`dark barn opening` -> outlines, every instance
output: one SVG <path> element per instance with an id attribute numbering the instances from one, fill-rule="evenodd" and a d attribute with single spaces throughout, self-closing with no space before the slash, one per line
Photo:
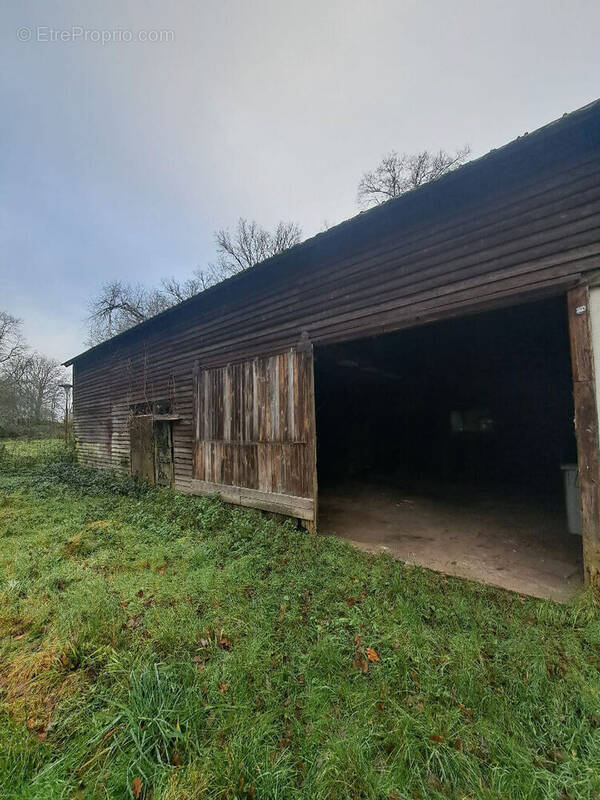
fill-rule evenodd
<path id="1" fill-rule="evenodd" d="M 581 537 L 568 532 L 564 480 L 577 460 L 566 304 L 564 296 L 314 350 L 320 531 L 341 535 L 370 550 L 384 549 L 404 560 L 527 593 L 564 598 L 581 582 Z"/>

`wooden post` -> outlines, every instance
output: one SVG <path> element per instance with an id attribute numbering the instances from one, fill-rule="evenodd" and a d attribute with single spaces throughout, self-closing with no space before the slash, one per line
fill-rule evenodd
<path id="1" fill-rule="evenodd" d="M 579 487 L 582 517 L 582 534 L 585 583 L 600 587 L 600 455 L 598 429 L 598 414 L 595 385 L 594 357 L 590 311 L 590 292 L 588 286 L 580 286 L 568 291 L 568 310 L 574 395 L 575 427 L 578 455 Z"/>

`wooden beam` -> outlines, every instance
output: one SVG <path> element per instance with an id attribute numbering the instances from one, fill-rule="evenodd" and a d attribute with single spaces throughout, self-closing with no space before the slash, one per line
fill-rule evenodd
<path id="1" fill-rule="evenodd" d="M 310 498 L 261 491 L 238 486 L 228 485 L 193 479 L 190 486 L 191 493 L 203 495 L 219 495 L 222 500 L 229 503 L 250 507 L 295 517 L 307 521 L 314 520 L 314 500 Z"/>
<path id="2" fill-rule="evenodd" d="M 582 516 L 582 529 L 585 583 L 600 587 L 600 454 L 598 430 L 598 415 L 595 382 L 595 373 L 590 312 L 590 294 L 588 285 L 576 287 L 568 292 L 568 309 L 574 396 L 575 422 L 578 455 L 579 487 Z"/>

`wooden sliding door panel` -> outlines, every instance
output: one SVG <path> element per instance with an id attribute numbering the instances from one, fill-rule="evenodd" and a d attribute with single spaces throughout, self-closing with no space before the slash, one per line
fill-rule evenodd
<path id="1" fill-rule="evenodd" d="M 210 369 L 196 368 L 194 378 L 194 412 L 195 434 L 192 491 L 199 493 L 218 493 L 227 501 L 288 514 L 313 522 L 316 517 L 315 416 L 312 348 L 306 347 L 301 350 L 291 349 L 284 353 Z"/>

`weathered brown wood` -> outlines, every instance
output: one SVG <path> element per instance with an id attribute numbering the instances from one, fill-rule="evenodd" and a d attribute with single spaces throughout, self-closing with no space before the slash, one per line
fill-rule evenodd
<path id="1" fill-rule="evenodd" d="M 155 482 L 159 485 L 172 487 L 174 477 L 173 458 L 172 425 L 171 421 L 163 419 L 158 420 L 154 417 L 153 422 L 154 446 L 154 470 Z"/>
<path id="2" fill-rule="evenodd" d="M 585 582 L 600 587 L 600 454 L 597 401 L 595 387 L 595 370 L 590 318 L 590 305 L 589 290 L 587 286 L 580 286 L 568 292 L 568 308 L 574 395 L 575 425 L 578 455 L 579 487 L 582 516 L 582 531 Z"/>
<path id="3" fill-rule="evenodd" d="M 131 467 L 131 474 L 154 485 L 155 479 L 153 422 L 152 415 L 133 415 L 129 419 L 129 425 L 131 453 L 130 461 Z"/>
<path id="4" fill-rule="evenodd" d="M 310 523 L 314 518 L 314 502 L 312 498 L 308 498 L 267 491 L 264 491 L 243 487 L 192 479 L 190 486 L 191 493 L 202 495 L 217 495 L 226 502 L 295 517 Z"/>
<path id="5" fill-rule="evenodd" d="M 298 352 L 294 349 L 247 363 L 196 371 L 194 393 L 197 398 L 210 395 L 208 405 L 196 401 L 194 427 L 196 434 L 193 480 L 212 485 L 240 487 L 252 491 L 244 496 L 244 505 L 251 505 L 250 498 L 257 497 L 264 509 L 266 495 L 277 497 L 305 497 L 311 500 L 311 514 L 301 513 L 300 518 L 314 520 L 316 503 L 314 396 L 312 350 L 309 345 Z M 224 499 L 237 498 L 236 490 L 220 492 Z M 272 504 L 281 506 L 282 500 L 273 500 Z"/>

